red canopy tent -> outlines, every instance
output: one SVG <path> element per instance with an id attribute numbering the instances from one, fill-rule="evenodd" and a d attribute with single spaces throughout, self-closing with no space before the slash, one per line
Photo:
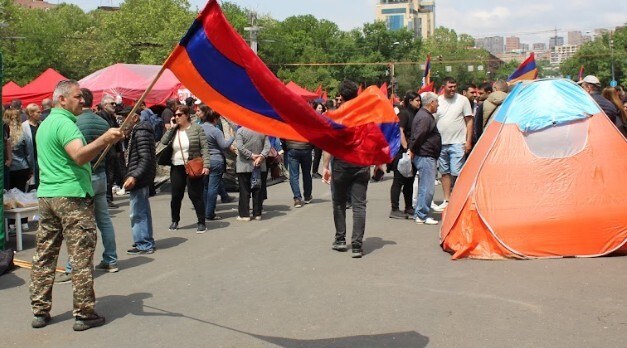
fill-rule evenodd
<path id="1" fill-rule="evenodd" d="M 2 104 L 10 103 L 13 100 L 18 99 L 22 101 L 22 105 L 25 106 L 31 103 L 41 104 L 42 99 L 52 98 L 53 91 L 59 81 L 68 79 L 52 68 L 49 68 L 28 84 L 13 93 L 4 93 L 4 88 L 3 86 Z"/>
<path id="2" fill-rule="evenodd" d="M 138 100 L 159 72 L 161 66 L 152 65 L 123 64 L 119 63 L 99 70 L 87 76 L 79 81 L 81 87 L 87 88 L 91 90 L 94 96 L 94 104 L 99 103 L 105 93 L 116 97 L 120 96 L 124 102 L 130 104 Z M 148 106 L 156 104 L 164 104 L 168 98 L 177 98 L 178 92 L 183 86 L 170 70 L 165 70 L 150 92 L 144 100 Z"/>
<path id="3" fill-rule="evenodd" d="M 22 88 L 19 85 L 12 81 L 10 81 L 2 87 L 2 95 L 4 96 L 10 94 L 15 94 L 20 92 Z"/>
<path id="4" fill-rule="evenodd" d="M 319 96 L 315 93 L 311 92 L 300 86 L 292 81 L 291 81 L 286 84 L 287 88 L 291 90 L 291 91 L 304 98 L 305 100 L 310 101 L 319 98 Z"/>

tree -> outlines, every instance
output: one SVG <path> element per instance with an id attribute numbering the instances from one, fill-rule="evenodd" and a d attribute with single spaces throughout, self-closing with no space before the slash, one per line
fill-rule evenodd
<path id="1" fill-rule="evenodd" d="M 561 74 L 577 77 L 580 67 L 584 65 L 584 75 L 592 74 L 598 77 L 604 85 L 608 85 L 611 80 L 612 60 L 613 58 L 615 78 L 622 86 L 627 85 L 627 27 L 621 27 L 616 29 L 613 33 L 604 34 L 593 41 L 583 44 L 574 55 L 574 56 L 561 64 L 560 68 Z M 613 39 L 613 49 L 610 48 L 610 40 Z"/>

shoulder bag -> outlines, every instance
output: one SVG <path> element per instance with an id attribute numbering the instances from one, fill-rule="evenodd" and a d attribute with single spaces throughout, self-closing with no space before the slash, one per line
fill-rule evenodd
<path id="1" fill-rule="evenodd" d="M 193 159 L 188 161 L 185 160 L 184 153 L 182 149 L 182 145 L 180 139 L 180 133 L 178 138 L 180 149 L 184 164 L 186 173 L 188 177 L 194 179 L 202 177 L 203 175 L 204 162 L 202 156 Z"/>

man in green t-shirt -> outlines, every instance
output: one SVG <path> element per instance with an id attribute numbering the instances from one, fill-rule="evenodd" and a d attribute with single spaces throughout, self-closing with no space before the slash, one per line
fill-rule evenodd
<path id="1" fill-rule="evenodd" d="M 36 237 L 36 253 L 33 259 L 30 288 L 32 309 L 35 316 L 31 324 L 33 328 L 44 328 L 51 319 L 52 293 L 56 263 L 62 241 L 65 239 L 72 268 L 72 277 L 74 296 L 73 314 L 76 320 L 73 327 L 74 331 L 81 331 L 104 324 L 105 319 L 95 312 L 95 295 L 93 287 L 93 257 L 96 245 L 96 226 L 94 212 L 94 192 L 92 187 L 90 161 L 100 153 L 107 145 L 114 144 L 124 137 L 123 132 L 118 128 L 109 129 L 106 133 L 88 144 L 76 124 L 76 116 L 81 113 L 84 102 L 78 81 L 65 80 L 58 83 L 53 94 L 54 107 L 50 114 L 40 126 L 36 136 L 40 181 L 38 193 L 40 221 Z"/>

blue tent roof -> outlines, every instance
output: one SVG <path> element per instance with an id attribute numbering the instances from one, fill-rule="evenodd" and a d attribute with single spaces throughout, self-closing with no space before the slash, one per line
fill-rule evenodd
<path id="1" fill-rule="evenodd" d="M 520 83 L 516 85 L 505 100 L 493 120 L 507 124 L 517 124 L 521 132 L 534 132 L 550 127 L 565 124 L 584 119 L 602 111 L 589 94 L 572 81 L 564 79 L 546 79 Z"/>

